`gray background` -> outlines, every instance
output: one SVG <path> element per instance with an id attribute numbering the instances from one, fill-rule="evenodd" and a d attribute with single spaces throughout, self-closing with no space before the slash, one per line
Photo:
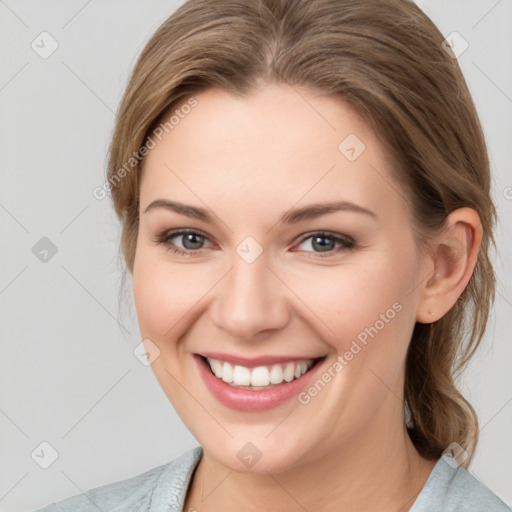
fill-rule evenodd
<path id="1" fill-rule="evenodd" d="M 170 460 L 198 444 L 181 422 L 151 372 L 131 352 L 141 342 L 127 283 L 128 299 L 117 306 L 122 274 L 117 259 L 119 226 L 108 201 L 94 199 L 92 189 L 103 184 L 107 150 L 115 113 L 130 71 L 144 43 L 180 2 L 144 1 L 42 1 L 0 0 L 0 150 L 1 176 L 0 199 L 1 244 L 0 257 L 0 511 L 28 511 L 105 483 L 125 479 Z M 461 384 L 478 413 L 481 423 L 481 440 L 470 471 L 508 503 L 512 505 L 512 347 L 510 339 L 512 307 L 510 228 L 512 224 L 512 65 L 512 0 L 466 1 L 425 0 L 419 3 L 446 36 L 457 30 L 470 45 L 459 59 L 480 114 L 488 141 L 494 176 L 493 190 L 500 217 L 496 265 L 499 280 L 497 300 L 486 338 Z M 60 46 L 45 60 L 30 45 L 44 31 L 48 31 Z M 48 237 L 58 250 L 43 263 L 31 250 L 42 237 Z M 47 470 L 40 467 L 52 451 L 40 443 L 48 442 L 59 456 Z"/>

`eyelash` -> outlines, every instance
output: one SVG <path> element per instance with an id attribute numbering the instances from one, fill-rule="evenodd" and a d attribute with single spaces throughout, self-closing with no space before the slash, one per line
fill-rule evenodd
<path id="1" fill-rule="evenodd" d="M 179 229 L 181 230 L 167 231 L 162 233 L 154 237 L 154 242 L 159 245 L 160 244 L 164 245 L 169 250 L 176 254 L 187 256 L 192 256 L 200 252 L 206 248 L 202 248 L 195 250 L 184 250 L 171 244 L 170 240 L 176 237 L 191 234 L 196 235 L 207 240 L 207 237 L 199 231 L 188 229 Z M 312 251 L 304 251 L 306 252 L 315 254 L 311 257 L 318 257 L 322 258 L 332 256 L 338 253 L 342 250 L 352 250 L 356 248 L 357 244 L 351 237 L 345 236 L 334 235 L 328 232 L 319 231 L 309 234 L 301 239 L 298 245 L 311 238 L 326 238 L 343 245 L 343 246 L 324 253 L 320 253 Z"/>

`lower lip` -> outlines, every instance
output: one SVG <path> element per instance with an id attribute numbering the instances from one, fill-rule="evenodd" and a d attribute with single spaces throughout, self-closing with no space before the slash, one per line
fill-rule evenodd
<path id="1" fill-rule="evenodd" d="M 194 355 L 197 364 L 202 378 L 208 388 L 215 398 L 224 405 L 232 409 L 244 412 L 260 412 L 272 409 L 281 405 L 297 395 L 306 388 L 322 364 L 321 360 L 309 371 L 300 377 L 290 382 L 284 382 L 272 388 L 259 391 L 255 391 L 233 387 L 229 385 L 214 375 L 207 366 L 207 364 L 199 355 Z"/>

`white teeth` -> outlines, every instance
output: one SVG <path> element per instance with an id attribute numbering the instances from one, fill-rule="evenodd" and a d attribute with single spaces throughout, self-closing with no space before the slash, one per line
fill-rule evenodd
<path id="1" fill-rule="evenodd" d="M 233 377 L 233 383 L 236 385 L 243 385 L 247 386 L 251 384 L 251 372 L 248 368 L 241 366 L 234 366 Z"/>
<path id="2" fill-rule="evenodd" d="M 237 386 L 244 386 L 265 387 L 272 385 L 280 384 L 284 381 L 289 382 L 305 374 L 313 364 L 313 360 L 294 362 L 289 362 L 284 365 L 279 364 L 275 364 L 270 367 L 264 366 L 256 367 L 252 369 L 238 365 L 232 365 L 229 363 L 210 358 L 206 358 L 215 376 L 221 379 L 225 382 Z"/>
<path id="3" fill-rule="evenodd" d="M 283 370 L 281 366 L 276 364 L 272 366 L 270 373 L 270 377 L 269 379 L 271 384 L 281 384 L 284 378 L 283 374 Z"/>
<path id="4" fill-rule="evenodd" d="M 229 383 L 233 382 L 233 369 L 232 365 L 226 362 L 224 362 L 222 368 L 222 377 L 221 377 L 224 382 Z"/>
<path id="5" fill-rule="evenodd" d="M 251 386 L 269 386 L 270 382 L 269 370 L 265 366 L 261 366 L 253 369 L 251 373 Z M 236 381 L 235 384 L 239 384 Z"/>
<path id="6" fill-rule="evenodd" d="M 288 382 L 292 381 L 294 378 L 295 371 L 295 367 L 294 363 L 288 363 L 284 371 L 284 379 Z"/>
<path id="7" fill-rule="evenodd" d="M 209 362 L 213 371 L 216 376 L 216 377 L 221 378 L 223 374 L 223 365 L 220 361 L 211 359 L 209 359 Z"/>

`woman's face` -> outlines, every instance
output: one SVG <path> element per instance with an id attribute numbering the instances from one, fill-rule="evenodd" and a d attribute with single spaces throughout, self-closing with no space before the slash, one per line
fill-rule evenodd
<path id="1" fill-rule="evenodd" d="M 426 274 L 414 242 L 408 201 L 404 192 L 391 176 L 389 161 L 372 130 L 349 106 L 338 99 L 283 85 L 263 85 L 243 99 L 213 88 L 195 96 L 194 108 L 178 108 L 179 118 L 146 157 L 140 192 L 140 221 L 133 275 L 133 288 L 141 334 L 148 352 L 158 355 L 152 364 L 155 375 L 187 427 L 209 455 L 234 470 L 245 472 L 283 471 L 348 446 L 361 435 L 377 439 L 387 429 L 403 429 L 403 382 L 406 351 L 415 324 L 421 286 Z M 205 358 L 212 359 L 213 375 Z"/>

